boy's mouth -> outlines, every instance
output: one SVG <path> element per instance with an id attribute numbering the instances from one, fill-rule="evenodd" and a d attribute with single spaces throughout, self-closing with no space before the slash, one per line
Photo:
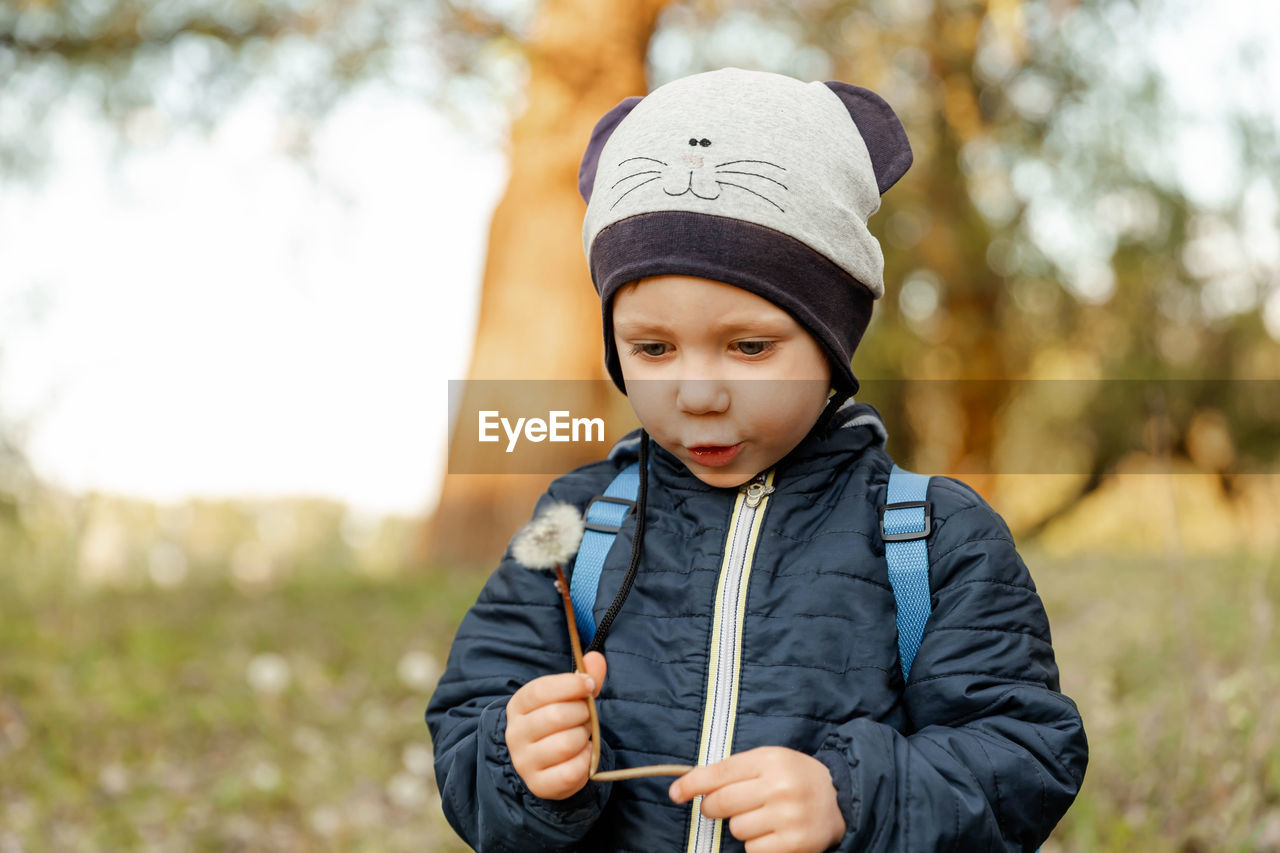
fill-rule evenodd
<path id="1" fill-rule="evenodd" d="M 688 448 L 694 459 L 703 465 L 714 467 L 726 465 L 734 459 L 744 446 L 740 443 L 728 446 L 718 445 L 710 445 L 692 446 Z"/>

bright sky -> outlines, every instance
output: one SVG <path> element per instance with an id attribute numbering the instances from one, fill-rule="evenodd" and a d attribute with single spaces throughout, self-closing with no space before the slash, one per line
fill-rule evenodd
<path id="1" fill-rule="evenodd" d="M 489 217 L 508 176 L 502 154 L 462 135 L 416 102 L 371 89 L 334 113 L 317 136 L 319 188 L 278 150 L 275 117 L 263 102 L 248 102 L 221 125 L 211 143 L 188 137 L 142 150 L 117 171 L 106 162 L 107 132 L 68 111 L 56 126 L 51 180 L 34 191 L 0 193 L 0 407 L 7 417 L 31 421 L 26 446 L 40 475 L 74 490 L 95 488 L 168 500 L 191 494 L 319 494 L 340 497 L 362 512 L 428 512 L 444 465 L 448 379 L 465 376 Z"/>
<path id="2" fill-rule="evenodd" d="M 29 193 L 8 187 L 0 195 L 0 413 L 30 423 L 25 445 L 40 475 L 73 490 L 101 489 L 165 500 L 191 495 L 319 494 L 341 498 L 361 512 L 420 514 L 431 511 L 446 460 L 447 381 L 464 377 L 473 329 L 488 220 L 508 177 L 502 152 L 461 135 L 418 102 L 374 88 L 344 103 L 323 126 L 316 139 L 322 187 L 316 187 L 279 149 L 277 117 L 263 101 L 247 101 L 223 122 L 211 143 L 180 135 L 166 144 L 142 147 L 119 169 L 106 160 L 107 134 L 72 107 L 55 126 L 50 182 Z M 1266 17 L 1247 0 L 1202 6 L 1176 31 L 1165 30 L 1152 41 L 1193 115 L 1214 116 L 1225 93 L 1243 94 L 1215 73 L 1240 32 L 1269 32 L 1280 45 L 1280 12 Z M 1189 190 L 1209 200 L 1231 174 L 1219 133 L 1194 127 L 1175 146 Z M 1253 245 L 1260 258 L 1279 257 L 1273 197 L 1267 196 Z M 1280 51 L 1268 51 L 1271 101 L 1260 108 L 1280 110 Z M 1267 306 L 1268 324 L 1280 338 L 1279 286 Z"/>

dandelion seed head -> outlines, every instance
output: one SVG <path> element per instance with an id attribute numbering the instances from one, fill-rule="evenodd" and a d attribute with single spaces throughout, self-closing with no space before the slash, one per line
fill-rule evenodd
<path id="1" fill-rule="evenodd" d="M 291 679 L 291 672 L 289 664 L 281 655 L 274 653 L 263 653 L 254 656 L 249 662 L 246 674 L 251 687 L 258 693 L 271 694 L 278 694 L 287 688 Z"/>
<path id="2" fill-rule="evenodd" d="M 585 529 L 581 513 L 575 506 L 565 503 L 555 503 L 523 527 L 513 542 L 512 555 L 519 563 L 531 569 L 548 569 L 564 563 L 576 553 Z"/>
<path id="3" fill-rule="evenodd" d="M 310 824 L 315 831 L 322 836 L 329 837 L 336 835 L 342 827 L 342 817 L 335 809 L 323 806 L 313 810 L 310 815 Z"/>
<path id="4" fill-rule="evenodd" d="M 423 692 L 427 692 L 433 689 L 441 673 L 441 667 L 436 658 L 428 652 L 417 650 L 410 650 L 401 657 L 397 665 L 397 674 L 401 682 L 409 688 Z"/>
<path id="5" fill-rule="evenodd" d="M 433 750 L 419 743 L 411 743 L 405 747 L 402 753 L 402 760 L 405 767 L 408 771 L 416 776 L 427 777 L 433 772 Z"/>
<path id="6" fill-rule="evenodd" d="M 261 791 L 272 791 L 278 788 L 282 780 L 282 775 L 279 769 L 275 764 L 265 761 L 259 761 L 254 765 L 249 774 L 252 784 Z"/>
<path id="7" fill-rule="evenodd" d="M 423 781 L 418 777 L 407 772 L 402 771 L 395 774 L 387 784 L 386 789 L 387 798 L 395 805 L 406 809 L 421 805 L 427 801 L 427 790 Z"/>
<path id="8" fill-rule="evenodd" d="M 104 766 L 99 773 L 99 785 L 104 792 L 111 796 L 119 796 L 127 792 L 130 786 L 128 775 L 124 767 L 117 763 L 111 763 Z"/>

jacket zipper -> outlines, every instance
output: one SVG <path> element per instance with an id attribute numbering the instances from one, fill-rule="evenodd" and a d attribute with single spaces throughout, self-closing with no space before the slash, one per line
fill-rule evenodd
<path id="1" fill-rule="evenodd" d="M 739 487 L 725 544 L 713 617 L 712 636 L 698 765 L 709 764 L 728 758 L 732 747 L 738 695 L 743 622 L 750 571 L 768 496 L 773 493 L 774 468 Z M 692 816 L 686 853 L 713 853 L 720 850 L 724 820 L 704 818 L 700 811 L 702 796 L 697 796 L 691 803 Z"/>

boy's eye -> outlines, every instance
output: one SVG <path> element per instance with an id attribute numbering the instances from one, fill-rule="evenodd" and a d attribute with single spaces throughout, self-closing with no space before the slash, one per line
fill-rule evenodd
<path id="1" fill-rule="evenodd" d="M 668 345 L 661 343 L 640 343 L 632 346 L 630 353 L 632 355 L 642 354 L 651 357 L 659 357 L 665 353 L 665 349 L 661 349 Z M 651 348 L 659 348 L 656 352 Z"/>
<path id="2" fill-rule="evenodd" d="M 651 358 L 658 358 L 667 354 L 670 348 L 668 344 L 657 342 L 644 342 L 633 344 L 628 353 L 633 356 L 641 355 Z M 743 354 L 750 357 L 763 355 L 775 348 L 776 344 L 772 341 L 740 341 L 733 344 Z"/>
<path id="3" fill-rule="evenodd" d="M 744 354 L 750 356 L 761 355 L 773 348 L 774 343 L 770 341 L 740 341 L 737 345 Z"/>

